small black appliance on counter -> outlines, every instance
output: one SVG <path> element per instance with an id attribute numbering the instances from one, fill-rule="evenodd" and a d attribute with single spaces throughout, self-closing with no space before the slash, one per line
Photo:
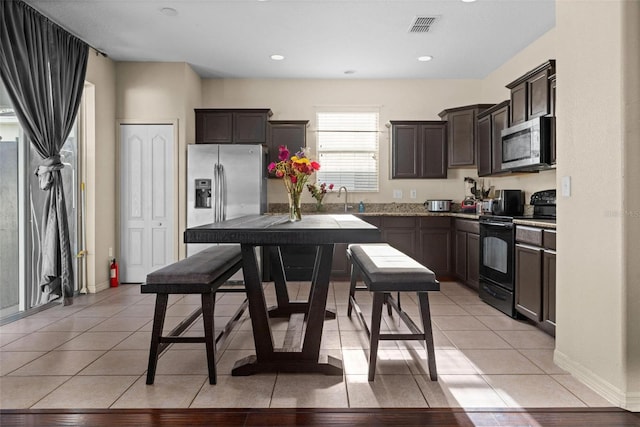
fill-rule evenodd
<path id="1" fill-rule="evenodd" d="M 533 218 L 542 219 L 556 219 L 556 192 L 555 188 L 550 190 L 545 190 L 533 193 L 530 200 L 530 203 L 533 207 Z"/>
<path id="2" fill-rule="evenodd" d="M 524 212 L 524 192 L 520 190 L 495 190 L 495 195 L 492 202 L 492 212 L 494 215 L 505 216 L 521 216 Z"/>

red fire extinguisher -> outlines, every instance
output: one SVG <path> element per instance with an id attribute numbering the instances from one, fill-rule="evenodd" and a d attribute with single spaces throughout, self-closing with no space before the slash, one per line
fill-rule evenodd
<path id="1" fill-rule="evenodd" d="M 115 258 L 113 258 L 110 267 L 110 286 L 113 287 L 118 287 L 119 285 L 119 268 Z"/>

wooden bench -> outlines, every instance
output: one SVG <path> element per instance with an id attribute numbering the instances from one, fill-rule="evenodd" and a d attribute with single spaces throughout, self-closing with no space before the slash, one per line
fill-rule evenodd
<path id="1" fill-rule="evenodd" d="M 440 286 L 433 272 L 402 252 L 385 243 L 379 244 L 351 244 L 346 251 L 351 264 L 351 280 L 347 315 L 350 317 L 354 307 L 370 340 L 370 347 L 368 381 L 374 381 L 378 344 L 379 340 L 425 340 L 429 371 L 431 380 L 436 381 L 437 377 L 434 346 L 428 297 L 428 291 L 440 291 Z M 407 314 L 401 308 L 398 302 L 391 296 L 392 292 L 416 292 L 418 296 L 420 312 L 423 327 L 422 332 Z M 388 304 L 389 315 L 392 306 L 412 333 L 379 334 L 382 317 L 382 307 L 384 303 Z M 373 293 L 373 303 L 370 330 L 355 297 L 356 290 L 367 290 Z M 361 277 L 366 287 L 357 287 L 357 277 Z"/>
<path id="2" fill-rule="evenodd" d="M 207 356 L 209 380 L 210 384 L 216 384 L 216 344 L 226 336 L 247 307 L 246 299 L 218 337 L 214 337 L 214 315 L 216 292 L 235 291 L 221 286 L 242 267 L 242 259 L 240 245 L 221 245 L 211 247 L 182 260 L 162 268 L 147 275 L 146 283 L 141 286 L 141 293 L 157 293 L 156 299 L 146 384 L 153 384 L 159 355 L 172 343 L 205 343 Z M 201 307 L 197 309 L 165 336 L 162 335 L 169 294 L 201 294 Z M 204 337 L 183 337 L 179 336 L 201 315 L 203 316 L 204 330 Z"/>

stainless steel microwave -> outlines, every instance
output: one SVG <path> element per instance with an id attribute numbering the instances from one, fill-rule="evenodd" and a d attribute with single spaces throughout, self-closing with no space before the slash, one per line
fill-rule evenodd
<path id="1" fill-rule="evenodd" d="M 553 136 L 555 118 L 550 116 L 544 116 L 535 118 L 526 122 L 505 129 L 501 131 L 502 143 L 502 162 L 501 166 L 503 170 L 537 170 L 551 168 L 551 139 Z"/>

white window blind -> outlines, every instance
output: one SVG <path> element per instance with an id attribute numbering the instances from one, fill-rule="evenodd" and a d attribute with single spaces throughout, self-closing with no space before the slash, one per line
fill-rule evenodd
<path id="1" fill-rule="evenodd" d="M 378 192 L 378 112 L 317 112 L 317 146 L 318 160 L 321 166 L 317 174 L 317 182 L 333 183 L 336 189 L 344 185 L 349 191 L 366 192 Z"/>

